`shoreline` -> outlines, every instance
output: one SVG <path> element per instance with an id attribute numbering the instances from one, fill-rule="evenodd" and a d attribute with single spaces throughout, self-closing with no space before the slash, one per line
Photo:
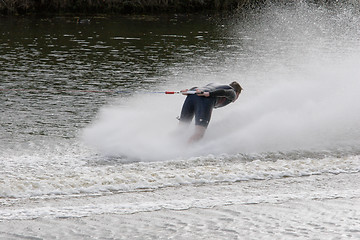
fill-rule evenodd
<path id="1" fill-rule="evenodd" d="M 296 2 L 290 3 L 284 0 L 221 0 L 141 0 L 137 1 L 115 0 L 100 0 L 90 1 L 76 0 L 72 1 L 64 0 L 51 0 L 47 1 L 27 0 L 0 0 L 0 16 L 15 16 L 19 15 L 24 16 L 28 15 L 51 16 L 55 14 L 60 15 L 107 15 L 118 14 L 122 15 L 143 14 L 171 14 L 218 13 L 231 13 L 239 11 L 245 11 L 251 9 L 258 9 L 269 4 L 297 4 Z M 355 8 L 360 8 L 360 1 L 357 0 L 350 3 L 342 3 L 338 1 L 308 0 L 303 1 L 309 4 L 315 4 L 321 6 L 337 7 L 348 6 Z"/>
<path id="2" fill-rule="evenodd" d="M 239 9 L 246 8 L 261 4 L 266 1 L 240 0 L 195 0 L 191 1 L 169 0 L 158 1 L 152 0 L 127 1 L 125 0 L 108 0 L 86 1 L 77 0 L 73 1 L 61 0 L 39 1 L 33 0 L 0 0 L 0 14 L 5 15 L 40 15 L 63 14 L 136 14 L 151 14 L 174 13 L 188 13 L 213 12 L 234 11 Z"/>

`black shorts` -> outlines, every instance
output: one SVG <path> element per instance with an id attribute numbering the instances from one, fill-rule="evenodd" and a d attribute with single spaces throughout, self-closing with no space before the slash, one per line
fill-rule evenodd
<path id="1" fill-rule="evenodd" d="M 197 94 L 193 94 L 187 96 L 183 105 L 180 117 L 180 121 L 190 123 L 195 115 L 195 125 L 199 125 L 205 127 L 207 127 L 210 121 L 211 116 L 216 100 L 216 98 L 212 97 L 202 97 L 195 95 Z"/>

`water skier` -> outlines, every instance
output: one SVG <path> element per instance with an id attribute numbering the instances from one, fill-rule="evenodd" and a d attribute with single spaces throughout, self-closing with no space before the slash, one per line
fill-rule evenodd
<path id="1" fill-rule="evenodd" d="M 215 84 L 211 83 L 203 87 L 194 87 L 190 89 L 186 89 L 181 91 L 182 95 L 187 95 L 182 108 L 180 118 L 180 124 L 184 125 L 188 125 L 192 120 L 195 115 L 195 131 L 193 135 L 189 138 L 189 143 L 199 141 L 204 135 L 210 120 L 213 108 L 223 107 L 227 105 L 232 102 L 235 102 L 239 96 L 242 90 L 242 88 L 238 82 L 234 81 L 228 85 L 223 85 Z M 196 91 L 195 94 L 189 94 L 188 91 Z"/>

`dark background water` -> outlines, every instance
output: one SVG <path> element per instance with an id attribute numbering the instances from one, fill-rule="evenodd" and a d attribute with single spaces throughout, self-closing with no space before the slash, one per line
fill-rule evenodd
<path id="1" fill-rule="evenodd" d="M 208 55 L 222 47 L 226 40 L 221 33 L 221 19 L 216 17 L 179 15 L 162 15 L 158 16 L 144 16 L 93 18 L 84 24 L 79 24 L 76 18 L 69 17 L 39 18 L 31 18 L 13 17 L 1 18 L 0 65 L 1 138 L 2 142 L 22 140 L 27 141 L 36 135 L 45 136 L 74 137 L 79 129 L 92 120 L 99 107 L 114 97 L 119 97 L 120 93 L 114 93 L 118 90 L 139 91 L 154 89 L 168 81 L 167 76 L 179 73 L 187 66 L 191 66 L 197 57 Z M 213 61 L 209 57 L 208 66 Z"/>

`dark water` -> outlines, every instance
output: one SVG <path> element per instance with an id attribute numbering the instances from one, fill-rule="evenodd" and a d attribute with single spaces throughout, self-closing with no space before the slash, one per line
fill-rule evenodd
<path id="1" fill-rule="evenodd" d="M 111 92 L 116 90 L 139 91 L 158 88 L 157 86 L 168 81 L 167 76 L 181 72 L 184 67 L 192 65 L 192 59 L 217 49 L 226 41 L 219 32 L 219 19 L 202 16 L 190 16 L 173 15 L 169 16 L 143 16 L 92 18 L 89 24 L 77 24 L 77 18 L 56 17 L 44 19 L 36 18 L 1 18 L 0 24 L 1 34 L 0 48 L 1 118 L 1 142 L 7 142 L 11 139 L 29 141 L 33 135 L 68 137 L 74 137 L 78 129 L 84 127 L 95 115 L 99 107 L 114 97 L 119 97 L 119 93 Z"/>

